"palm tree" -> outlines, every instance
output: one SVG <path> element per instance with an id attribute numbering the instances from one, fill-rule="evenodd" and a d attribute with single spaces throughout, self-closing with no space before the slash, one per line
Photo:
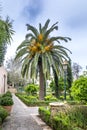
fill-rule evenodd
<path id="1" fill-rule="evenodd" d="M 55 70 L 53 69 L 54 78 L 55 88 L 55 97 L 58 98 L 59 96 L 59 80 Z"/>
<path id="2" fill-rule="evenodd" d="M 12 39 L 12 36 L 14 33 L 12 26 L 12 20 L 11 22 L 8 16 L 6 19 L 7 20 L 2 20 L 1 16 L 0 19 L 0 67 L 3 63 L 7 48 L 7 44 L 10 44 Z"/>
<path id="3" fill-rule="evenodd" d="M 49 28 L 48 26 L 50 22 L 50 20 L 48 19 L 43 27 L 40 23 L 39 25 L 39 29 L 38 30 L 34 27 L 28 24 L 27 25 L 27 30 L 30 31 L 28 35 L 27 33 L 25 40 L 21 43 L 17 49 L 16 55 L 15 59 L 20 59 L 20 61 L 22 64 L 22 71 L 21 69 L 22 76 L 30 76 L 31 78 L 35 77 L 36 79 L 39 73 L 39 82 L 40 86 L 39 97 L 40 100 L 44 100 L 45 92 L 45 82 L 50 76 L 51 68 L 55 68 L 54 69 L 57 75 L 57 77 L 60 71 L 61 73 L 63 60 L 68 58 L 69 60 L 69 57 L 67 53 L 68 49 L 60 45 L 60 40 L 62 40 L 66 42 L 68 42 L 68 40 L 72 40 L 70 38 L 66 37 L 57 36 L 55 37 L 51 37 L 51 32 L 55 31 L 53 30 L 58 30 L 57 22 L 54 24 Z M 56 44 L 57 42 L 58 44 L 58 45 Z"/>

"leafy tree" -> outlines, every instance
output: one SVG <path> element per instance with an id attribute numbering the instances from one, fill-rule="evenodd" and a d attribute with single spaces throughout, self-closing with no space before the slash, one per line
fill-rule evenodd
<path id="1" fill-rule="evenodd" d="M 7 44 L 10 44 L 12 39 L 12 36 L 14 33 L 12 25 L 12 20 L 11 22 L 8 16 L 6 19 L 7 20 L 2 20 L 1 16 L 0 19 L 0 66 L 3 64 L 5 55 L 6 53 L 7 48 Z"/>
<path id="2" fill-rule="evenodd" d="M 12 72 L 8 72 L 8 75 L 7 80 L 8 84 L 12 86 L 12 87 L 16 87 L 17 88 L 22 87 L 26 84 L 26 80 L 25 79 L 21 77 L 20 73 L 11 71 Z"/>
<path id="3" fill-rule="evenodd" d="M 81 77 L 74 81 L 71 88 L 71 93 L 72 97 L 76 100 L 78 100 L 83 101 L 81 100 L 87 101 L 87 77 L 81 76 Z"/>
<path id="4" fill-rule="evenodd" d="M 22 64 L 22 72 L 21 70 L 22 76 L 27 76 L 29 75 L 32 79 L 33 77 L 37 78 L 39 72 L 39 79 L 40 87 L 39 98 L 40 100 L 44 100 L 45 92 L 45 83 L 46 79 L 48 79 L 50 75 L 50 70 L 51 68 L 54 69 L 58 77 L 59 72 L 63 71 L 62 70 L 62 66 L 63 60 L 68 58 L 69 60 L 69 57 L 67 53 L 68 49 L 64 47 L 59 44 L 61 40 L 68 42 L 68 40 L 72 40 L 70 38 L 66 37 L 57 36 L 55 37 L 51 37 L 51 32 L 55 31 L 53 30 L 58 30 L 57 22 L 54 24 L 49 28 L 48 26 L 50 22 L 50 20 L 48 19 L 43 27 L 40 23 L 39 26 L 39 30 L 38 30 L 34 27 L 28 24 L 27 25 L 27 30 L 32 32 L 28 33 L 30 34 L 27 34 L 25 40 L 21 43 L 17 49 L 16 56 L 15 60 L 16 59 L 20 59 L 20 60 Z"/>
<path id="5" fill-rule="evenodd" d="M 86 70 L 84 71 L 83 72 L 83 76 L 87 76 L 87 70 Z"/>
<path id="6" fill-rule="evenodd" d="M 0 43 L 0 66 L 3 64 L 5 55 L 6 54 L 7 46 L 7 45 L 3 43 L 4 44 Z"/>
<path id="7" fill-rule="evenodd" d="M 80 72 L 82 68 L 79 64 L 75 63 L 74 62 L 72 67 L 73 77 L 77 79 L 79 78 L 79 72 Z"/>
<path id="8" fill-rule="evenodd" d="M 22 78 L 20 70 L 21 67 L 20 64 L 16 64 L 19 62 L 16 63 L 14 60 L 14 58 L 10 58 L 7 62 L 6 60 L 6 67 L 8 72 L 8 76 L 7 80 L 8 84 L 13 86 L 14 87 L 24 86 L 26 82 L 27 81 L 23 78 Z"/>

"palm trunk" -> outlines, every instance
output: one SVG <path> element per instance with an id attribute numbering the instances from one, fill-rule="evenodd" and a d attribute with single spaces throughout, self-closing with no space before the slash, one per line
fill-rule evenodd
<path id="1" fill-rule="evenodd" d="M 59 89 L 58 78 L 59 77 L 55 76 L 55 95 L 57 99 L 59 96 Z"/>
<path id="2" fill-rule="evenodd" d="M 43 83 L 45 83 L 43 71 L 42 64 L 42 60 L 40 60 L 39 65 L 39 82 L 40 86 L 39 95 L 39 100 L 44 100 L 45 94 L 45 84 Z"/>
<path id="3" fill-rule="evenodd" d="M 53 69 L 54 76 L 55 88 L 55 95 L 57 99 L 59 96 L 59 86 L 58 81 L 59 83 L 58 77 L 54 68 Z"/>

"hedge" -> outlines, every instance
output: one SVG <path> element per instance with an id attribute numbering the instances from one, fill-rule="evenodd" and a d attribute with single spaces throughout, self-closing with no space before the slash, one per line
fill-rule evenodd
<path id="1" fill-rule="evenodd" d="M 16 94 L 16 96 L 20 99 L 28 106 L 46 106 L 51 102 L 47 101 L 37 100 L 35 102 L 35 98 L 33 101 L 30 97 L 30 99 L 26 97 L 22 96 L 24 95 Z"/>
<path id="2" fill-rule="evenodd" d="M 40 107 L 39 110 L 40 117 L 41 117 L 43 121 L 45 121 L 49 126 L 51 122 L 50 116 L 51 118 L 51 114 L 50 111 L 45 109 L 46 108 Z"/>
<path id="3" fill-rule="evenodd" d="M 52 127 L 53 130 L 86 130 L 87 128 L 87 106 L 74 106 L 76 105 L 73 106 L 69 109 L 65 110 L 67 111 L 62 111 L 57 113 L 56 116 L 51 116 L 50 114 L 50 110 L 46 109 L 45 107 L 41 107 L 39 108 L 39 112 L 41 119 L 47 123 L 50 127 Z"/>

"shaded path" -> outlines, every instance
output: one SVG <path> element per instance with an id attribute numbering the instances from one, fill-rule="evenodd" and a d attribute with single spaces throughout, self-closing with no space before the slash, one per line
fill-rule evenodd
<path id="1" fill-rule="evenodd" d="M 36 119 L 32 117 L 36 114 L 38 115 L 38 108 L 36 107 L 28 107 L 21 102 L 14 94 L 13 96 L 14 104 L 12 110 L 11 115 L 7 117 L 4 123 L 3 122 L 2 130 L 43 130 L 41 126 L 39 125 L 38 124 L 35 120 Z"/>

